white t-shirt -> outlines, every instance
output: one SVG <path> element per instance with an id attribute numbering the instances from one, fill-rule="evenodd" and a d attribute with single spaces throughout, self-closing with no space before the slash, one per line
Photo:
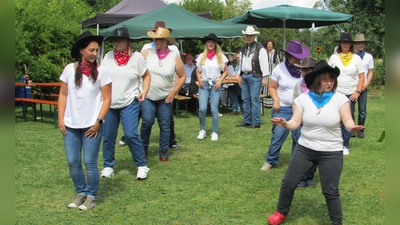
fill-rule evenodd
<path id="1" fill-rule="evenodd" d="M 205 65 L 201 65 L 201 59 L 203 55 L 203 53 L 201 53 L 196 60 L 197 62 L 197 67 L 201 74 L 201 78 L 205 81 L 209 81 L 209 79 L 212 81 L 216 81 L 220 79 L 221 75 L 221 72 L 225 71 L 224 70 L 224 68 L 228 61 L 228 58 L 224 55 L 222 55 L 222 65 L 223 66 L 219 67 L 217 58 L 216 54 L 211 60 L 207 58 L 204 64 Z"/>
<path id="2" fill-rule="evenodd" d="M 317 108 L 307 93 L 303 93 L 293 101 L 300 109 L 303 113 L 302 119 L 303 125 L 301 129 L 301 134 L 298 143 L 303 146 L 318 151 L 342 151 L 343 147 L 343 142 L 340 123 L 341 121 L 339 110 L 349 99 L 341 93 L 335 92 L 329 102 L 325 105 L 324 105 L 319 114 Z"/>
<path id="3" fill-rule="evenodd" d="M 65 112 L 64 116 L 64 120 L 65 126 L 72 128 L 86 128 L 94 125 L 100 111 L 102 105 L 102 101 L 101 88 L 102 87 L 112 82 L 109 72 L 107 68 L 103 66 L 98 66 L 98 78 L 94 84 L 86 75 L 82 75 L 82 83 L 80 88 L 76 87 L 75 82 L 75 75 L 74 62 L 66 66 L 63 71 L 59 79 L 63 82 L 67 83 L 68 87 L 68 92 Z"/>
<path id="4" fill-rule="evenodd" d="M 110 72 L 111 77 L 113 82 L 111 107 L 109 108 L 119 109 L 127 106 L 133 102 L 135 97 L 139 95 L 139 87 L 141 78 L 147 70 L 147 65 L 145 60 L 143 56 L 139 53 L 135 51 L 131 56 L 127 64 L 123 66 L 118 66 L 114 58 L 114 51 L 109 51 L 105 56 L 102 61 L 102 66 L 107 67 Z"/>
<path id="5" fill-rule="evenodd" d="M 367 81 L 368 77 L 368 73 L 370 69 L 374 69 L 374 63 L 373 56 L 370 54 L 366 52 L 365 53 L 365 54 L 362 60 L 363 62 L 364 67 L 366 72 L 365 73 L 365 84 Z"/>
<path id="6" fill-rule="evenodd" d="M 280 102 L 280 106 L 291 107 L 293 103 L 293 98 L 294 88 L 297 82 L 301 80 L 302 78 L 301 76 L 298 78 L 291 76 L 284 63 L 285 62 L 283 62 L 279 64 L 273 69 L 270 80 L 271 79 L 278 82 L 277 94 L 278 94 Z"/>
<path id="7" fill-rule="evenodd" d="M 333 67 L 337 66 L 340 70 L 340 74 L 338 77 L 338 82 L 337 91 L 346 95 L 350 95 L 354 93 L 357 89 L 358 82 L 359 80 L 358 75 L 362 73 L 366 74 L 366 72 L 364 66 L 360 57 L 355 54 L 353 55 L 352 59 L 348 65 L 344 67 L 344 65 L 340 59 L 340 58 L 339 54 L 333 54 L 330 58 L 328 62 L 329 65 Z"/>

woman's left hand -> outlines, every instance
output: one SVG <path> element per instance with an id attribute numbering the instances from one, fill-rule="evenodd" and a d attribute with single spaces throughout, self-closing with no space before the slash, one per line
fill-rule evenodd
<path id="1" fill-rule="evenodd" d="M 100 124 L 96 122 L 95 125 L 94 125 L 91 127 L 85 132 L 85 136 L 88 138 L 94 137 L 95 138 L 97 137 L 98 131 L 101 125 Z"/>
<path id="2" fill-rule="evenodd" d="M 168 103 L 172 103 L 174 99 L 175 95 L 174 94 L 170 92 L 168 96 L 166 97 L 165 102 Z"/>
<path id="3" fill-rule="evenodd" d="M 353 101 L 357 101 L 357 100 L 360 95 L 359 93 L 355 92 L 350 96 L 350 100 Z"/>
<path id="4" fill-rule="evenodd" d="M 353 125 L 355 126 L 351 127 L 349 131 L 353 133 L 355 133 L 361 131 L 365 129 L 365 126 L 359 125 Z"/>
<path id="5" fill-rule="evenodd" d="M 215 91 L 216 90 L 219 90 L 221 86 L 221 81 L 217 81 L 214 86 Z"/>

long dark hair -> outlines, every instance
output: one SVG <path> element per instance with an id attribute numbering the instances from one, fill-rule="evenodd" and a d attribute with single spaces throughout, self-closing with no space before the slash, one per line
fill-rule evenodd
<path id="1" fill-rule="evenodd" d="M 81 66 L 82 58 L 83 57 L 80 57 L 78 62 L 78 66 L 76 67 L 75 74 L 75 85 L 79 88 L 81 87 L 82 83 L 82 72 L 80 66 Z M 94 66 L 90 74 L 89 79 L 93 81 L 91 82 L 94 83 L 97 81 L 98 74 L 97 65 L 97 60 L 94 61 Z M 79 49 L 82 49 L 87 47 L 93 40 L 88 40 L 84 42 L 83 42 Z"/>

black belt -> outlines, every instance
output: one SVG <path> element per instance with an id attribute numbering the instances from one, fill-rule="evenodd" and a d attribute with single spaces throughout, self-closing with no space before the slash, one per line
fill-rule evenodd
<path id="1" fill-rule="evenodd" d="M 253 74 L 252 73 L 252 71 L 248 72 L 241 72 L 245 75 Z"/>

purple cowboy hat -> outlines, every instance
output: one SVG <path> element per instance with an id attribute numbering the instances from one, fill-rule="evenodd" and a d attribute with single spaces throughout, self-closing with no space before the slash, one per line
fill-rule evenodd
<path id="1" fill-rule="evenodd" d="M 284 49 L 280 49 L 280 50 L 289 54 L 295 57 L 296 58 L 301 60 L 305 58 L 310 56 L 310 51 L 308 47 L 303 45 L 301 45 L 301 41 L 297 40 L 293 41 L 289 41 L 288 43 L 288 46 L 286 50 Z"/>

